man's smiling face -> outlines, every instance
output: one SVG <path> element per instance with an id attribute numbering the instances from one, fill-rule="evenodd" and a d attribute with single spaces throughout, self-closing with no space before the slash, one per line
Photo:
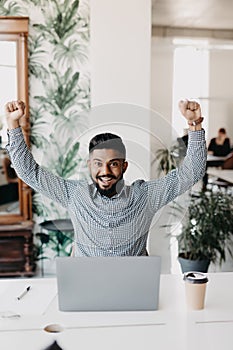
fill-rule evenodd
<path id="1" fill-rule="evenodd" d="M 90 154 L 90 159 L 89 157 L 88 163 L 90 174 L 93 180 L 101 194 L 111 197 L 117 193 L 116 187 L 118 182 L 123 178 L 123 175 L 127 168 L 128 164 L 124 159 L 122 154 L 118 151 L 113 149 L 108 149 L 104 148 L 102 149 L 97 149 L 93 150 Z"/>

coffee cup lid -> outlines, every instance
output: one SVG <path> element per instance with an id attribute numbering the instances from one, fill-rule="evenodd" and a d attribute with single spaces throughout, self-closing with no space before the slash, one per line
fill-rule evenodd
<path id="1" fill-rule="evenodd" d="M 188 283 L 199 284 L 207 283 L 208 281 L 208 280 L 207 276 L 203 273 L 195 271 L 189 271 L 184 274 L 184 280 L 190 282 Z"/>

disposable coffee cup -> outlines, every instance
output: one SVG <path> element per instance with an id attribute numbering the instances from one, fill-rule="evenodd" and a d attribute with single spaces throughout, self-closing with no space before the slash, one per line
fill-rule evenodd
<path id="1" fill-rule="evenodd" d="M 206 287 L 208 280 L 207 276 L 203 273 L 194 271 L 189 271 L 191 272 L 186 272 L 184 275 L 185 286 L 186 298 L 187 307 L 192 310 L 199 310 L 204 308 L 205 301 Z"/>

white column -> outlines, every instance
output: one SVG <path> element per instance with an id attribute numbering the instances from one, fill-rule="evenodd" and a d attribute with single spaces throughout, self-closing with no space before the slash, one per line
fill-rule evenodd
<path id="1" fill-rule="evenodd" d="M 90 52 L 91 74 L 91 94 L 92 112 L 90 117 L 92 129 L 90 131 L 91 136 L 99 132 L 109 131 L 117 133 L 124 139 L 128 152 L 128 158 L 130 165 L 125 178 L 130 182 L 138 177 L 148 179 L 150 172 L 150 79 L 151 15 L 151 0 L 90 0 Z"/>

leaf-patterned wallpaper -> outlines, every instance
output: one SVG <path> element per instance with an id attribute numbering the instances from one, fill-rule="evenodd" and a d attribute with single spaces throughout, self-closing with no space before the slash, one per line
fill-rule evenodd
<path id="1" fill-rule="evenodd" d="M 29 56 L 29 91 L 32 151 L 35 157 L 41 164 L 60 176 L 68 178 L 74 176 L 81 161 L 79 150 L 78 136 L 88 128 L 88 121 L 83 112 L 90 108 L 89 50 L 89 5 L 88 0 L 20 0 L 16 1 L 8 0 L 0 0 L 0 16 L 28 16 L 30 21 L 28 42 Z M 40 222 L 44 219 L 64 218 L 68 215 L 60 207 L 38 194 L 33 194 L 33 210 L 36 222 Z"/>

